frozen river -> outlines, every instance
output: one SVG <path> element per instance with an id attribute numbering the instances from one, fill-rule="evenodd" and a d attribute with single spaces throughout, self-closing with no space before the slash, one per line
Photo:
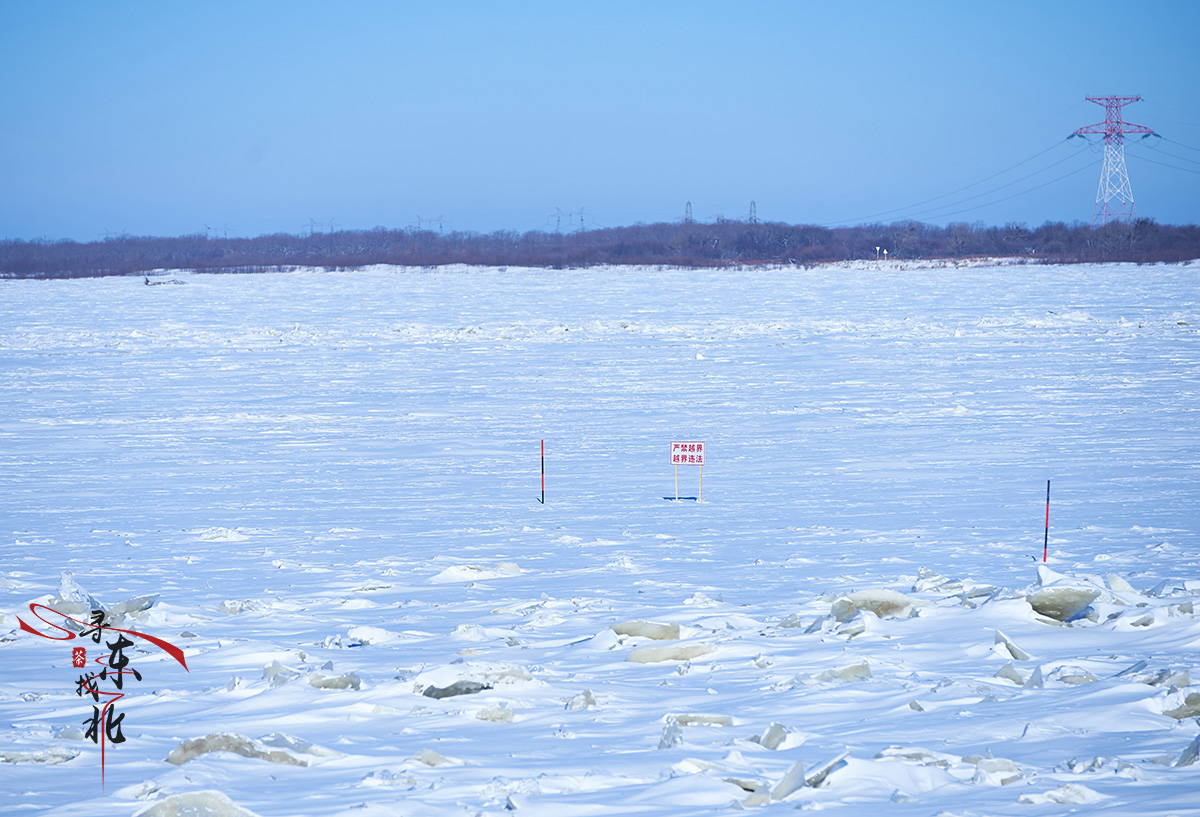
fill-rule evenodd
<path id="1" fill-rule="evenodd" d="M 809 270 L 457 269 L 162 277 L 0 282 L 0 761 L 0 800 L 8 814 L 131 815 L 158 802 L 156 817 L 203 790 L 230 815 L 629 814 L 688 815 L 754 807 L 921 815 L 1102 813 L 1183 815 L 1193 808 L 1200 766 L 1185 762 L 1200 729 L 1200 622 L 1192 612 L 1200 593 L 1200 264 L 1165 266 L 826 267 Z M 140 644 L 144 678 L 125 692 L 125 743 L 107 746 L 102 789 L 99 747 L 79 731 L 93 703 L 77 695 L 69 648 L 18 629 L 30 606 L 72 595 L 113 604 L 158 595 L 122 625 L 183 647 L 189 672 Z M 703 501 L 674 502 L 671 440 L 704 440 Z M 206 752 L 177 766 L 163 761 L 184 740 L 231 732 L 245 751 Z M 1027 599 L 1048 590 L 1093 597 L 1066 623 L 1038 613 Z M 1040 575 L 1047 480 L 1052 486 L 1048 561 Z M 482 687 L 450 698 L 421 694 L 459 681 Z M 697 496 L 699 468 L 680 468 L 681 494 Z M 287 753 L 294 763 L 257 757 L 246 746 Z M 540 441 L 545 441 L 546 504 L 540 504 Z"/>

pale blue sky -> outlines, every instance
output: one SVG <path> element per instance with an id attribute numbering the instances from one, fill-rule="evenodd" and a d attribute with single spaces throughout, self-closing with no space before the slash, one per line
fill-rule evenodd
<path id="1" fill-rule="evenodd" d="M 553 229 L 556 208 L 590 213 L 588 224 L 610 226 L 679 219 L 690 200 L 697 220 L 745 217 L 753 199 L 760 219 L 829 225 L 914 218 L 929 222 L 1090 221 L 1100 169 L 1100 148 L 1065 138 L 1076 128 L 1103 120 L 1104 109 L 1083 100 L 1086 95 L 1141 94 L 1124 114 L 1174 141 L 1129 144 L 1126 154 L 1139 214 L 1167 223 L 1200 223 L 1200 1 L 1137 2 L 603 2 L 106 2 L 4 3 L 0 8 L 0 66 L 6 76 L 0 146 L 0 238 L 96 239 L 110 233 L 177 235 L 227 227 L 231 236 L 300 231 L 312 219 L 345 228 L 402 227 L 443 215 L 450 230 Z"/>

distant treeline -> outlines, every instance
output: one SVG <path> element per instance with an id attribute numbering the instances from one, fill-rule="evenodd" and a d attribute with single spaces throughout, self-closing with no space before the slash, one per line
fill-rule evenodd
<path id="1" fill-rule="evenodd" d="M 139 274 L 153 270 L 180 269 L 210 272 L 251 272 L 300 267 L 344 269 L 380 264 L 424 267 L 451 264 L 564 268 L 610 264 L 700 267 L 769 264 L 815 264 L 885 257 L 892 259 L 950 259 L 970 257 L 1024 257 L 1035 263 L 1128 262 L 1177 262 L 1200 258 L 1200 227 L 1161 225 L 1148 218 L 1130 224 L 1114 222 L 1096 230 L 1083 223 L 1048 222 L 1034 229 L 1016 223 L 998 227 L 960 222 L 941 227 L 911 221 L 837 228 L 764 222 L 658 223 L 566 233 L 501 231 L 485 234 L 466 232 L 439 233 L 426 230 L 351 230 L 305 235 L 277 234 L 248 238 L 211 238 L 201 234 L 170 238 L 124 236 L 93 242 L 0 240 L 0 277 L 49 278 Z"/>

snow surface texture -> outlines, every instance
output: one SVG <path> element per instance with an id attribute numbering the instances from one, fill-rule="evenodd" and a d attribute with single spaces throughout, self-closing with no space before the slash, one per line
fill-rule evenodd
<path id="1" fill-rule="evenodd" d="M 0 282 L 0 803 L 3 814 L 89 815 L 692 815 L 742 809 L 919 815 L 1195 814 L 1200 781 L 1200 560 L 1200 308 L 1199 265 L 902 269 L 803 270 L 407 270 L 219 276 L 168 273 L 184 285 L 146 288 L 141 278 Z M 185 647 L 190 672 L 142 646 L 131 655 L 144 680 L 126 682 L 124 744 L 108 747 L 106 787 L 100 788 L 100 750 L 82 734 L 92 702 L 78 697 L 68 649 L 17 629 L 31 601 L 85 607 L 95 598 L 131 627 Z M 673 502 L 672 439 L 707 441 L 702 501 Z M 1053 479 L 1049 565 L 1041 566 L 1046 479 Z M 699 469 L 679 468 L 681 494 L 695 497 Z M 539 440 L 546 440 L 546 505 L 540 504 Z"/>

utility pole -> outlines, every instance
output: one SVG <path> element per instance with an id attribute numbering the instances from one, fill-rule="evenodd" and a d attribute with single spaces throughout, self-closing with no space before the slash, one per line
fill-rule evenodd
<path id="1" fill-rule="evenodd" d="M 1111 96 L 1101 97 L 1087 96 L 1086 100 L 1105 106 L 1106 116 L 1104 121 L 1075 130 L 1071 137 L 1089 134 L 1102 134 L 1104 138 L 1104 151 L 1102 171 L 1095 204 L 1092 225 L 1093 229 L 1112 221 L 1132 222 L 1135 218 L 1135 208 L 1133 195 L 1125 161 L 1124 146 L 1124 135 L 1134 133 L 1154 135 L 1150 128 L 1122 121 L 1122 110 L 1124 106 L 1140 100 L 1141 96 Z"/>

